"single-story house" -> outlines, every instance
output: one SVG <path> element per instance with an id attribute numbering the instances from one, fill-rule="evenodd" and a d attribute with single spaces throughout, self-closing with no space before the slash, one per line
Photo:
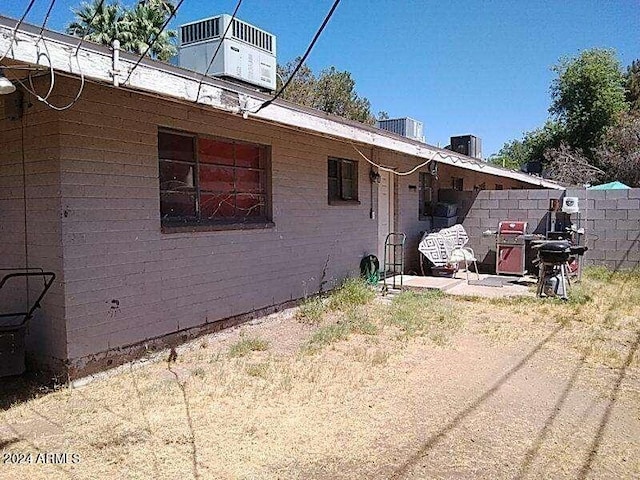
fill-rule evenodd
<path id="1" fill-rule="evenodd" d="M 32 74 L 32 86 L 44 98 L 50 83 L 49 61 L 55 72 L 55 85 L 46 102 L 58 107 L 73 104 L 65 110 L 54 109 L 23 89 L 1 99 L 5 114 L 0 122 L 0 210 L 2 230 L 1 268 L 41 267 L 56 273 L 56 281 L 27 330 L 28 355 L 34 362 L 75 378 L 128 360 L 153 347 L 217 329 L 277 309 L 309 295 L 331 288 L 347 276 L 357 274 L 361 257 L 371 253 L 382 256 L 386 234 L 393 230 L 407 234 L 407 270 L 417 270 L 417 245 L 422 232 L 432 229 L 428 203 L 457 191 L 562 187 L 543 179 L 508 170 L 371 127 L 281 101 L 252 114 L 270 95 L 145 58 L 130 74 L 137 57 L 86 41 L 77 49 L 79 39 L 24 24 L 14 34 L 15 20 L 0 17 L 0 52 L 9 51 L 2 63 L 7 77 L 28 86 L 27 75 Z M 432 160 L 410 175 L 395 175 L 368 162 L 404 172 Z M 23 69 L 40 64 L 38 72 Z"/>

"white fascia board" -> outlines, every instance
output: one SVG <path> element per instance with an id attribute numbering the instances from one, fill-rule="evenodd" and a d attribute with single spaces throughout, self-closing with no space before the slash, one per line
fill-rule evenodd
<path id="1" fill-rule="evenodd" d="M 364 144 L 410 155 L 424 160 L 433 159 L 441 163 L 494 176 L 509 178 L 545 188 L 565 189 L 557 183 L 523 173 L 500 168 L 447 150 L 439 149 L 423 143 L 395 136 L 375 128 L 357 124 L 319 112 L 314 112 L 282 102 L 275 102 L 251 116 L 267 122 L 282 124 L 354 143 Z M 66 35 L 46 30 L 38 44 L 39 27 L 23 24 L 12 41 L 16 21 L 0 15 L 0 53 L 8 50 L 7 59 L 48 68 L 47 56 L 55 70 L 77 75 L 84 74 L 87 78 L 109 83 L 113 83 L 112 54 L 110 48 L 85 41 L 76 59 L 74 55 L 79 39 Z M 201 78 L 200 74 L 160 62 L 144 59 L 133 72 L 126 85 L 118 87 L 148 92 L 195 103 Z M 197 103 L 237 114 L 246 110 L 253 111 L 270 97 L 250 89 L 214 79 L 205 76 Z M 121 51 L 118 77 L 121 84 L 138 57 Z M 229 104 L 227 97 L 231 93 L 237 96 L 238 106 Z"/>

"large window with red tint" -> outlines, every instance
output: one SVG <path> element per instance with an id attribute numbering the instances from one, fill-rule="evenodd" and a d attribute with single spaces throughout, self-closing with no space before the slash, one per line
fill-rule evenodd
<path id="1" fill-rule="evenodd" d="M 160 178 L 160 192 L 161 214 L 163 225 L 226 224 L 266 222 L 268 218 L 267 170 L 269 158 L 269 150 L 267 146 L 226 139 L 203 137 L 161 130 L 158 135 Z"/>

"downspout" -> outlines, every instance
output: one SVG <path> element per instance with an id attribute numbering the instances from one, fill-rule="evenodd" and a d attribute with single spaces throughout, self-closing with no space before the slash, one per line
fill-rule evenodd
<path id="1" fill-rule="evenodd" d="M 112 44 L 112 68 L 111 72 L 113 79 L 113 87 L 119 87 L 120 61 L 119 57 L 120 51 L 120 44 L 119 40 L 115 39 Z"/>

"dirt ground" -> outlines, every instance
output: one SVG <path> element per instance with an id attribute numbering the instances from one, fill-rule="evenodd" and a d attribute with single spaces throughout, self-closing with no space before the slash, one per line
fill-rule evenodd
<path id="1" fill-rule="evenodd" d="M 414 332 L 396 319 L 403 318 L 419 321 L 421 313 L 396 313 L 405 307 L 379 299 L 357 309 L 368 322 L 341 339 L 316 335 L 345 321 L 342 312 L 325 312 L 319 325 L 300 322 L 293 310 L 261 319 L 238 329 L 199 339 L 179 349 L 176 362 L 167 363 L 167 353 L 124 368 L 77 388 L 65 388 L 13 405 L 0 413 L 0 479 L 193 479 L 471 479 L 580 478 L 623 479 L 640 478 L 640 303 L 636 285 L 593 280 L 588 300 L 565 304 L 528 299 L 508 301 L 445 297 L 429 300 L 430 323 Z M 47 457 L 37 453 L 68 454 L 67 459 Z M 323 347 L 308 349 L 312 337 Z M 236 348 L 243 342 L 249 352 Z"/>

